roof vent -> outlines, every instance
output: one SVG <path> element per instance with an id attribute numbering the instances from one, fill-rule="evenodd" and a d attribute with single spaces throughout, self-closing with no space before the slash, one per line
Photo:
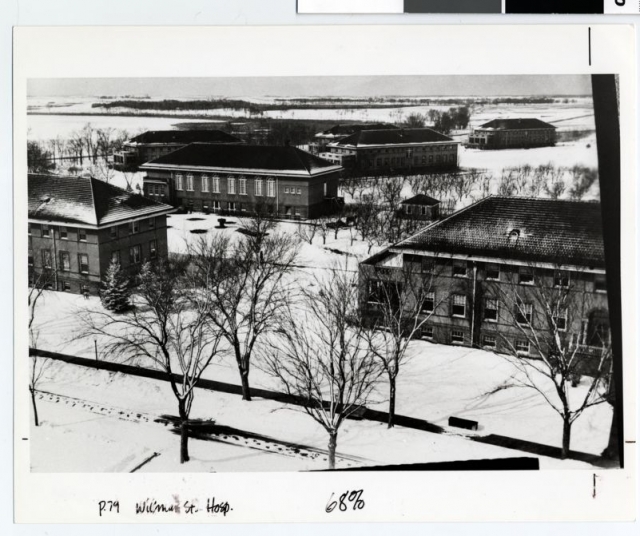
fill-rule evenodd
<path id="1" fill-rule="evenodd" d="M 43 203 L 49 203 L 51 200 L 51 196 L 48 194 L 44 194 L 46 195 L 41 196 L 40 201 Z"/>
<path id="2" fill-rule="evenodd" d="M 517 242 L 521 234 L 519 229 L 512 229 L 508 234 L 509 241 L 513 243 Z"/>

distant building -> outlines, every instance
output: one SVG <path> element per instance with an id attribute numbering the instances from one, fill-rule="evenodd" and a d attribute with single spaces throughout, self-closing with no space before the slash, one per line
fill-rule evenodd
<path id="1" fill-rule="evenodd" d="M 431 316 L 422 329 L 422 337 L 433 342 L 487 348 L 498 352 L 510 347 L 525 355 L 536 357 L 537 353 L 523 334 L 523 330 L 545 330 L 552 314 L 560 330 L 568 332 L 579 354 L 587 356 L 609 342 L 610 336 L 604 252 L 599 203 L 511 197 L 488 197 L 430 226 L 413 236 L 364 261 L 360 266 L 363 295 L 362 305 L 368 313 L 375 316 L 379 301 L 379 287 L 410 272 L 429 290 L 422 314 Z M 566 290 L 571 309 L 560 307 L 551 314 L 540 297 L 558 290 Z"/>
<path id="2" fill-rule="evenodd" d="M 458 162 L 458 142 L 447 136 L 428 128 L 407 129 L 363 130 L 328 145 L 327 149 L 330 153 L 338 155 L 355 155 L 354 168 L 361 171 L 420 170 L 450 168 L 457 168 Z"/>
<path id="3" fill-rule="evenodd" d="M 309 149 L 312 154 L 318 154 L 326 152 L 328 144 L 338 141 L 357 132 L 364 130 L 372 130 L 397 129 L 396 125 L 383 123 L 363 123 L 359 124 L 355 123 L 353 124 L 339 124 L 315 135 L 314 140 L 309 146 Z"/>
<path id="4" fill-rule="evenodd" d="M 123 150 L 115 153 L 113 157 L 113 164 L 116 169 L 134 169 L 144 163 L 181 148 L 191 143 L 197 142 L 226 144 L 243 142 L 239 137 L 226 133 L 220 130 L 162 130 L 160 131 L 148 131 L 133 138 L 124 143 Z"/>
<path id="5" fill-rule="evenodd" d="M 439 211 L 440 201 L 424 194 L 419 194 L 411 198 L 401 201 L 401 213 L 403 217 L 407 219 L 424 220 L 428 221 L 437 219 L 439 216 Z"/>
<path id="6" fill-rule="evenodd" d="M 53 290 L 77 293 L 88 292 L 96 295 L 111 260 L 116 260 L 125 270 L 138 268 L 142 262 L 168 256 L 166 217 L 176 209 L 126 191 L 93 178 L 29 174 L 28 179 L 29 276 L 31 282 L 47 268 L 52 275 L 47 286 Z"/>
<path id="7" fill-rule="evenodd" d="M 196 143 L 140 166 L 146 173 L 144 180 L 144 194 L 155 199 L 166 199 L 174 206 L 197 211 L 239 214 L 253 212 L 258 205 L 263 205 L 277 217 L 300 219 L 313 218 L 333 212 L 338 208 L 338 182 L 342 168 L 292 146 L 226 145 Z"/>
<path id="8" fill-rule="evenodd" d="M 556 127 L 539 119 L 519 118 L 512 119 L 495 119 L 473 129 L 468 141 L 468 146 L 474 148 L 489 149 L 524 148 L 550 146 L 556 144 Z"/>

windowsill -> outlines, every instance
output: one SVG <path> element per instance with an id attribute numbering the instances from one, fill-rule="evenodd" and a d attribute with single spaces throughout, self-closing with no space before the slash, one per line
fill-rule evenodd
<path id="1" fill-rule="evenodd" d="M 518 284 L 523 285 L 532 285 L 535 283 L 532 281 L 519 281 Z"/>
<path id="2" fill-rule="evenodd" d="M 493 319 L 485 318 L 484 321 L 488 323 L 493 323 L 493 324 L 497 323 L 497 319 Z"/>
<path id="3" fill-rule="evenodd" d="M 463 345 L 465 344 L 464 341 L 451 341 L 451 344 L 454 345 Z"/>
<path id="4" fill-rule="evenodd" d="M 606 294 L 607 292 L 607 290 L 595 289 L 594 292 L 597 293 L 602 294 Z"/>
<path id="5" fill-rule="evenodd" d="M 500 279 L 499 277 L 495 278 L 490 278 L 488 277 L 484 279 L 487 281 L 498 281 L 499 283 Z"/>
<path id="6" fill-rule="evenodd" d="M 465 274 L 466 275 L 453 274 L 453 277 L 458 278 L 467 278 L 469 277 Z"/>
<path id="7" fill-rule="evenodd" d="M 451 314 L 452 318 L 466 319 L 466 315 L 461 315 Z"/>

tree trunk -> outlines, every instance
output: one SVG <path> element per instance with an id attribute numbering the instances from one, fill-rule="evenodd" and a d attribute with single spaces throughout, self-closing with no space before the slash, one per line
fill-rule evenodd
<path id="1" fill-rule="evenodd" d="M 28 390 L 30 390 L 33 408 L 34 414 L 34 422 L 36 427 L 39 426 L 39 421 L 37 407 L 36 400 L 35 389 L 31 388 Z"/>
<path id="2" fill-rule="evenodd" d="M 609 441 L 607 446 L 601 455 L 604 458 L 613 462 L 620 462 L 619 443 L 617 420 L 617 411 L 614 404 L 612 415 L 612 420 L 609 437 Z"/>
<path id="3" fill-rule="evenodd" d="M 242 400 L 251 401 L 250 389 L 249 384 L 249 372 L 245 367 L 240 367 L 241 384 L 242 392 Z"/>
<path id="4" fill-rule="evenodd" d="M 181 464 L 185 463 L 189 461 L 188 444 L 188 416 L 186 412 L 186 402 L 183 400 L 179 400 L 180 431 L 180 462 Z"/>
<path id="5" fill-rule="evenodd" d="M 562 449 L 561 458 L 566 459 L 569 455 L 570 449 L 571 427 L 571 422 L 565 417 L 563 424 L 563 428 Z"/>
<path id="6" fill-rule="evenodd" d="M 329 433 L 330 436 L 328 446 L 329 454 L 328 459 L 329 465 L 329 469 L 335 469 L 335 460 L 337 441 L 337 430 Z"/>
<path id="7" fill-rule="evenodd" d="M 390 378 L 389 387 L 389 399 L 388 422 L 388 428 L 394 428 L 395 409 L 396 389 L 396 382 L 395 378 Z"/>

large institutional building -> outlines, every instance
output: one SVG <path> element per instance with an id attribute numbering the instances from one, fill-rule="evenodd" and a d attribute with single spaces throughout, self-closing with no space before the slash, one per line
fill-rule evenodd
<path id="1" fill-rule="evenodd" d="M 242 139 L 219 130 L 163 130 L 159 131 L 147 131 L 125 142 L 121 151 L 114 153 L 113 158 L 113 164 L 116 169 L 134 169 L 144 163 L 184 147 L 189 144 L 196 142 L 225 144 L 236 143 L 242 143 Z"/>
<path id="2" fill-rule="evenodd" d="M 435 342 L 487 348 L 497 351 L 517 349 L 518 353 L 535 356 L 537 352 L 531 343 L 530 333 L 548 334 L 552 322 L 571 339 L 572 344 L 586 354 L 608 344 L 610 335 L 600 203 L 566 201 L 532 198 L 488 197 L 426 228 L 417 234 L 364 261 L 360 268 L 363 285 L 363 306 L 374 317 L 379 306 L 381 285 L 388 285 L 409 273 L 427 294 L 421 314 L 426 316 L 421 337 Z"/>
<path id="3" fill-rule="evenodd" d="M 336 142 L 362 130 L 373 130 L 398 129 L 395 125 L 383 123 L 356 123 L 352 124 L 338 124 L 324 131 L 318 133 L 314 136 L 314 140 L 309 144 L 309 149 L 312 154 L 317 154 L 325 152 L 329 143 Z"/>
<path id="4" fill-rule="evenodd" d="M 263 205 L 277 217 L 300 219 L 313 218 L 334 212 L 338 203 L 338 181 L 342 168 L 311 154 L 291 146 L 225 145 L 195 143 L 145 164 L 140 168 L 146 172 L 144 179 L 144 192 L 147 197 L 160 200 L 165 199 L 174 206 L 189 210 L 235 214 L 250 213 L 259 205 Z"/>
<path id="5" fill-rule="evenodd" d="M 125 270 L 136 269 L 145 261 L 168 256 L 166 215 L 174 211 L 173 207 L 150 200 L 93 178 L 70 176 L 36 175 L 30 174 L 28 178 L 29 274 L 31 283 L 43 272 L 50 274 L 45 283 L 48 289 L 78 293 L 98 293 L 102 279 L 111 261 L 117 261 Z"/>
<path id="6" fill-rule="evenodd" d="M 363 130 L 327 145 L 327 152 L 320 156 L 329 160 L 351 156 L 353 160 L 351 166 L 360 171 L 419 170 L 457 168 L 458 164 L 458 142 L 447 136 L 428 128 Z"/>
<path id="7" fill-rule="evenodd" d="M 551 146 L 556 143 L 556 126 L 534 118 L 515 118 L 513 119 L 495 119 L 473 129 L 469 137 L 467 146 L 475 148 L 488 149 L 527 148 L 534 147 Z"/>

